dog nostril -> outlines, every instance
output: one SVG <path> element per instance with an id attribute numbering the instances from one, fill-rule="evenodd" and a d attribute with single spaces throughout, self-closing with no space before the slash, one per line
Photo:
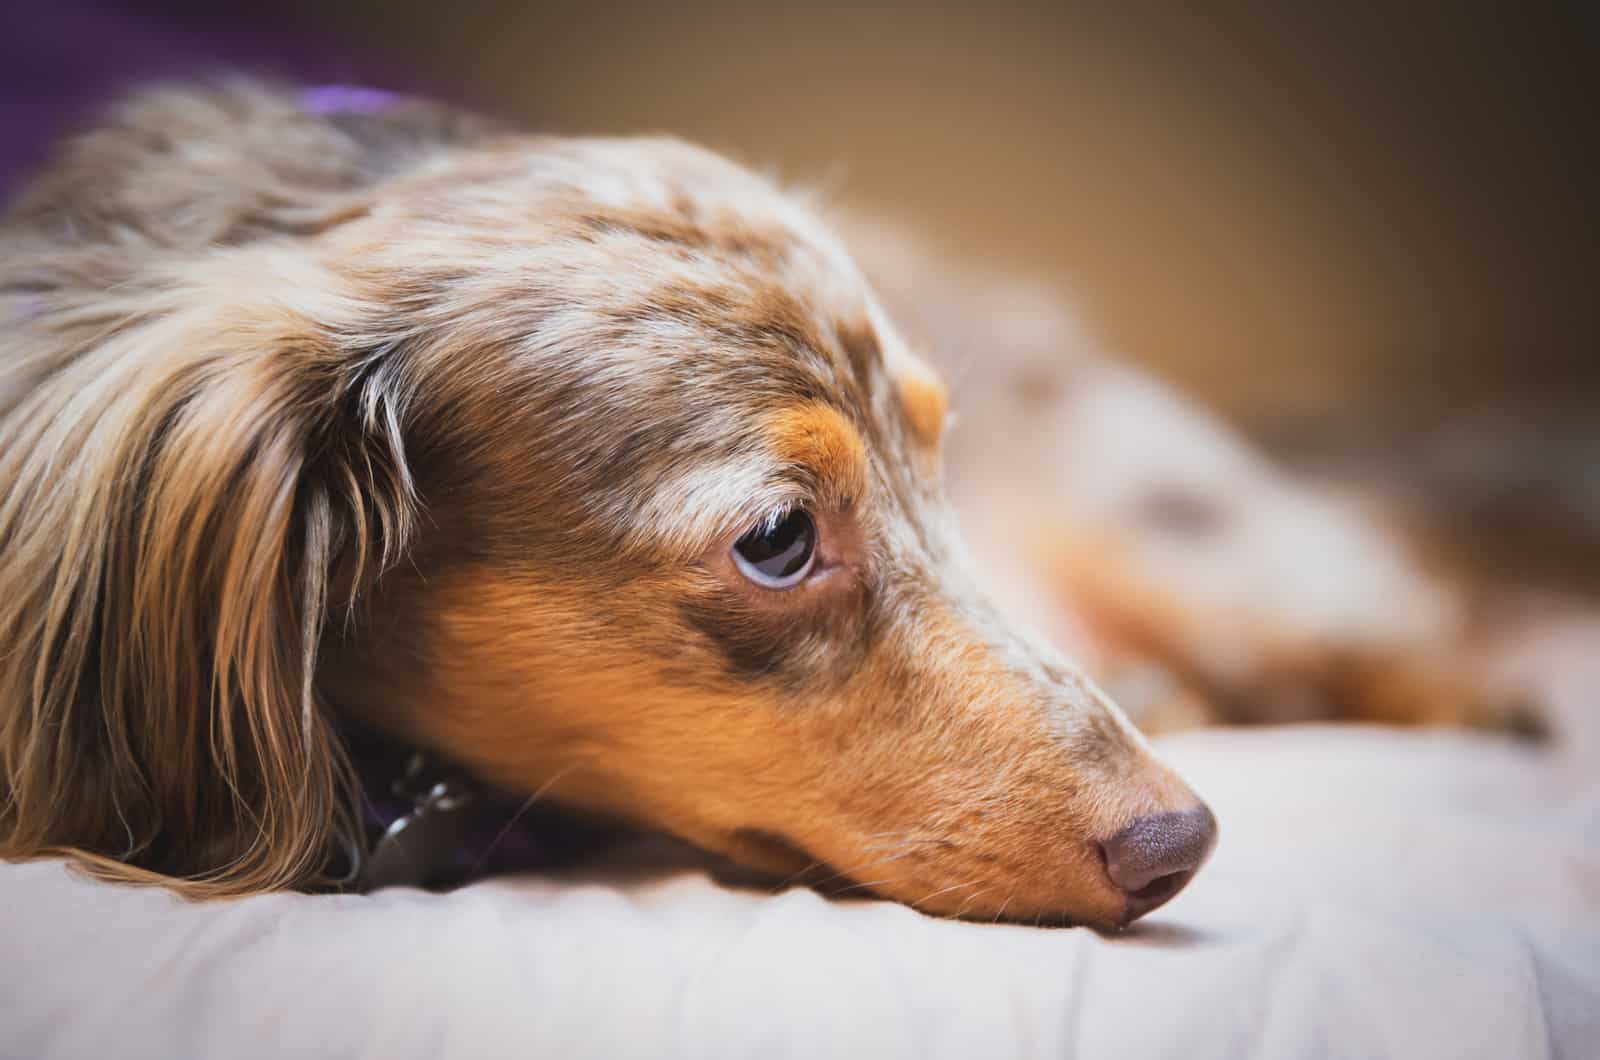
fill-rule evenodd
<path id="1" fill-rule="evenodd" d="M 1146 908 L 1154 908 L 1154 904 L 1163 903 L 1180 891 L 1194 875 L 1194 871 L 1179 871 L 1160 876 L 1142 888 L 1128 895 L 1138 903 L 1153 903 Z"/>
<path id="2" fill-rule="evenodd" d="M 1208 857 L 1215 844 L 1217 832 L 1215 819 L 1207 807 L 1201 805 L 1192 810 L 1161 813 L 1140 818 L 1116 835 L 1100 844 L 1109 879 L 1129 897 L 1129 919 L 1142 915 L 1169 900 L 1183 888 Z"/>

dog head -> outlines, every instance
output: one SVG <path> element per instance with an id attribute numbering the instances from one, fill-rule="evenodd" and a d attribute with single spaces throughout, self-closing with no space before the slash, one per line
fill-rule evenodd
<path id="1" fill-rule="evenodd" d="M 241 88 L 150 96 L 77 146 L 11 215 L 3 290 L 19 326 L 5 340 L 0 522 L 5 853 L 71 848 L 231 892 L 309 881 L 339 827 L 343 770 L 332 719 L 343 712 L 452 758 L 495 784 L 656 826 L 739 861 L 782 874 L 836 876 L 932 912 L 1122 924 L 1175 894 L 1208 853 L 1215 830 L 1208 813 L 1089 680 L 1045 645 L 1014 629 L 973 589 L 939 479 L 944 387 L 890 323 L 844 251 L 800 202 L 731 163 L 673 141 L 576 140 L 506 136 L 410 107 L 358 119 L 312 114 L 293 95 Z"/>

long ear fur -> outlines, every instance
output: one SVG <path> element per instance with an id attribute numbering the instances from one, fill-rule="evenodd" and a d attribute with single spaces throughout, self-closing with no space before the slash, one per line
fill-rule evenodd
<path id="1" fill-rule="evenodd" d="M 197 896 L 315 884 L 336 842 L 354 840 L 353 790 L 337 734 L 315 686 L 318 643 L 331 602 L 343 602 L 406 547 L 416 508 L 398 426 L 404 411 L 384 357 L 353 355 L 328 322 L 350 312 L 333 278 L 290 240 L 171 254 L 173 247 L 59 246 L 30 228 L 11 241 L 0 267 L 0 371 L 0 857 L 71 853 L 112 878 L 176 880 Z M 102 285 L 112 260 L 117 288 Z"/>

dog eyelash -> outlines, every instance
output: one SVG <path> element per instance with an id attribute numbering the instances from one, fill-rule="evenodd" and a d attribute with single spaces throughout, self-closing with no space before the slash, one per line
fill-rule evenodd
<path id="1" fill-rule="evenodd" d="M 795 501 L 788 501 L 770 510 L 764 517 L 757 519 L 752 528 L 765 533 L 771 533 L 801 505 Z"/>

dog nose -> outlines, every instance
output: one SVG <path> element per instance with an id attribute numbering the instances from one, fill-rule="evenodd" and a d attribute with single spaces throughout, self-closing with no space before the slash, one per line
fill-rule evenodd
<path id="1" fill-rule="evenodd" d="M 1162 905 L 1180 892 L 1206 860 L 1215 845 L 1217 830 L 1215 819 L 1208 807 L 1202 804 L 1193 809 L 1160 813 L 1140 818 L 1100 845 L 1110 880 L 1127 895 L 1128 902 L 1125 922 L 1130 922 Z"/>

